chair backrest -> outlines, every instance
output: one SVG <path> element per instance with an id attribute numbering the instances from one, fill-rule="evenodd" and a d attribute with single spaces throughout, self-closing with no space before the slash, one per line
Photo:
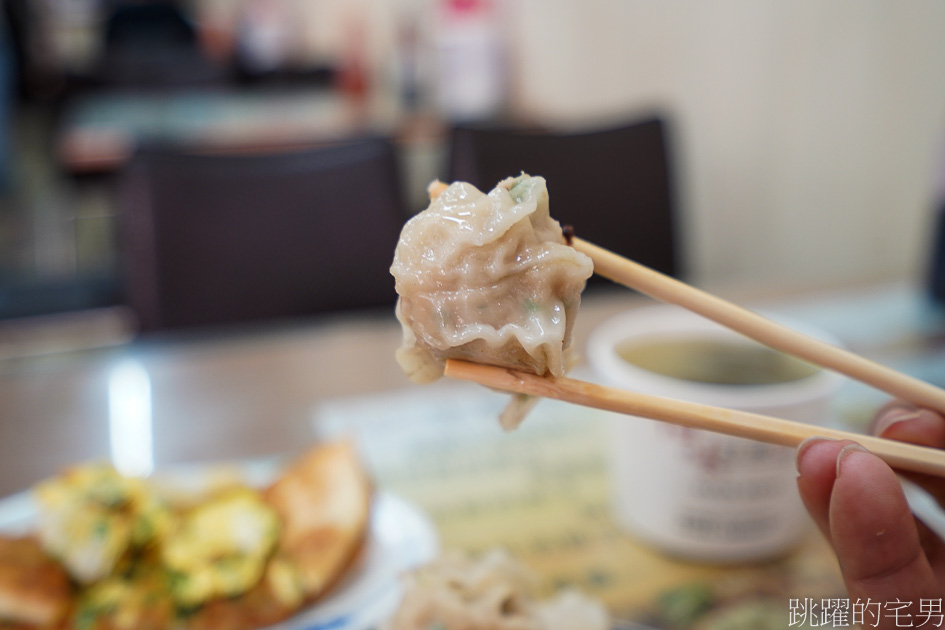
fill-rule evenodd
<path id="1" fill-rule="evenodd" d="M 227 78 L 227 70 L 207 56 L 200 44 L 197 26 L 190 19 L 180 2 L 152 0 L 146 3 L 116 3 L 105 17 L 101 47 L 101 56 L 91 78 L 108 88 L 159 89 L 200 86 L 222 86 Z"/>
<path id="2" fill-rule="evenodd" d="M 199 155 L 168 149 L 144 149 L 130 161 L 120 187 L 120 228 L 127 302 L 138 315 L 142 331 L 250 322 L 334 311 L 394 305 L 395 294 L 389 270 L 404 215 L 394 148 L 384 139 L 366 139 L 319 149 L 263 155 Z"/>
<path id="3" fill-rule="evenodd" d="M 665 122 L 658 117 L 616 127 L 579 133 L 555 133 L 547 131 L 483 126 L 462 126 L 452 129 L 448 181 L 464 180 L 487 190 L 502 179 L 523 172 L 546 177 L 551 201 L 551 214 L 564 225 L 571 224 L 578 236 L 668 274 L 679 277 L 682 271 L 670 153 Z"/>
<path id="4" fill-rule="evenodd" d="M 157 46 L 169 46 L 197 48 L 198 40 L 196 28 L 186 17 L 183 11 L 175 2 L 152 2 L 144 4 L 119 4 L 113 7 L 105 20 L 104 40 L 106 49 L 127 48 L 141 49 Z"/>

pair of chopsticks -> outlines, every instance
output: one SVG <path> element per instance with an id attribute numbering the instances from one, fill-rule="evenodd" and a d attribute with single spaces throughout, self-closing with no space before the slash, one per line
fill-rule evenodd
<path id="1" fill-rule="evenodd" d="M 945 477 L 945 451 L 746 412 L 675 400 L 612 388 L 570 378 L 555 378 L 499 367 L 456 360 L 447 360 L 446 376 L 471 381 L 500 390 L 555 399 L 586 406 L 795 448 L 807 438 L 816 436 L 856 441 L 897 469 Z M 945 414 L 945 390 L 794 330 L 578 238 L 572 238 L 571 246 L 592 258 L 595 273 L 661 301 L 683 307 L 768 346 L 870 385 L 895 397 Z"/>

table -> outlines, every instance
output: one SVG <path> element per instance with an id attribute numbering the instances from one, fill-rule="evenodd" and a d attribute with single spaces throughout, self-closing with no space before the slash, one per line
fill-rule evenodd
<path id="1" fill-rule="evenodd" d="M 352 102 L 346 95 L 324 87 L 266 87 L 262 88 L 226 88 L 163 92 L 103 91 L 76 96 L 67 103 L 55 140 L 56 157 L 66 169 L 74 173 L 112 172 L 124 165 L 139 145 L 150 142 L 169 143 L 205 152 L 250 152 L 308 148 L 368 133 L 392 133 L 401 118 L 396 106 L 385 94 L 370 102 Z"/>
<path id="2" fill-rule="evenodd" d="M 610 516 L 605 448 L 606 422 L 596 412 L 545 400 L 517 433 L 504 434 L 492 419 L 504 397 L 469 384 L 443 381 L 425 387 L 411 386 L 392 359 L 401 333 L 390 312 L 321 318 L 249 331 L 139 340 L 104 348 L 0 359 L 0 497 L 17 492 L 73 462 L 109 457 L 116 426 L 131 419 L 141 432 L 114 455 L 146 470 L 179 462 L 252 458 L 296 453 L 320 439 L 341 433 L 356 436 L 377 484 L 426 510 L 438 527 L 443 546 L 478 550 L 506 546 L 536 570 L 546 591 L 569 583 L 603 599 L 618 617 L 661 627 L 686 627 L 727 617 L 787 619 L 789 599 L 841 597 L 844 591 L 831 553 L 816 531 L 788 555 L 763 564 L 727 567 L 690 563 L 663 556 L 625 534 Z M 720 293 L 742 304 L 767 309 L 826 328 L 855 351 L 940 385 L 945 385 L 945 317 L 913 286 L 899 284 L 816 292 Z M 649 302 L 625 290 L 587 295 L 575 332 L 575 346 L 582 349 L 591 330 L 606 317 Z M 851 383 L 840 392 L 836 422 L 860 429 L 884 395 Z"/>

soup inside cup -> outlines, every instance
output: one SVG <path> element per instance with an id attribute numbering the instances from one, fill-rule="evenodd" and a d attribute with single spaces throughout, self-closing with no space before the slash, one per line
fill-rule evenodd
<path id="1" fill-rule="evenodd" d="M 633 534 L 667 552 L 693 559 L 736 561 L 768 558 L 789 549 L 807 530 L 809 520 L 797 493 L 793 449 L 617 414 L 610 414 L 613 503 L 617 519 Z M 734 409 L 821 425 L 828 423 L 832 397 L 842 378 L 794 357 L 766 347 L 699 316 L 669 305 L 630 310 L 603 323 L 589 338 L 587 354 L 595 379 L 603 384 L 662 397 Z M 805 324 L 781 320 L 785 325 L 836 345 L 834 338 Z"/>

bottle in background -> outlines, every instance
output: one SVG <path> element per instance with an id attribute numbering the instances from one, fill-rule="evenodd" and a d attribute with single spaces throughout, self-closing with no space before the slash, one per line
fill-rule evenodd
<path id="1" fill-rule="evenodd" d="M 506 79 L 504 69 L 504 50 L 499 7 L 494 0 L 444 0 L 438 5 L 434 29 L 434 86 L 436 103 L 441 115 L 451 121 L 468 121 L 486 119 L 496 116 L 504 106 L 506 94 Z"/>

